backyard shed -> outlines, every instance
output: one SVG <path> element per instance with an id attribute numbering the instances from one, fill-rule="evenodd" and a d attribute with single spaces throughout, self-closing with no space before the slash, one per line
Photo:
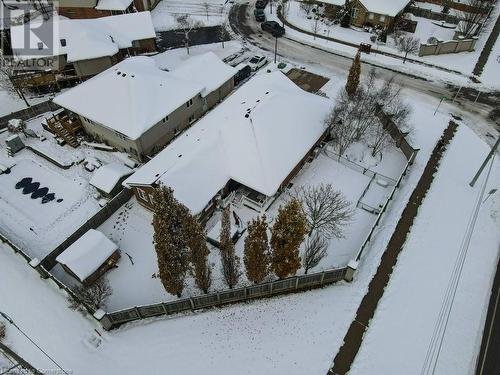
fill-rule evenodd
<path id="1" fill-rule="evenodd" d="M 90 229 L 56 258 L 56 261 L 72 276 L 85 285 L 90 285 L 106 272 L 109 269 L 115 266 L 120 256 L 119 250 L 116 244 L 99 231 Z"/>
<path id="2" fill-rule="evenodd" d="M 97 169 L 90 180 L 90 185 L 94 186 L 102 195 L 108 198 L 111 198 L 118 194 L 122 188 L 121 184 L 127 177 L 133 173 L 133 170 L 129 168 L 123 164 L 119 163 L 111 163 L 103 166 Z"/>

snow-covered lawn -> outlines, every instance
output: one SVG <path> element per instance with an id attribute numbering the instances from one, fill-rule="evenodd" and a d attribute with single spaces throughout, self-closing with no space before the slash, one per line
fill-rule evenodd
<path id="1" fill-rule="evenodd" d="M 351 373 L 355 375 L 363 375 L 368 373 L 387 374 L 420 374 L 449 280 L 479 191 L 486 175 L 486 171 L 473 189 L 468 183 L 490 149 L 466 127 L 461 125 L 445 156 L 430 191 L 423 203 L 406 244 L 365 338 Z M 474 374 L 475 359 L 479 350 L 491 285 L 499 254 L 500 232 L 500 191 L 482 203 L 478 219 L 465 263 L 436 370 L 436 374 Z M 497 158 L 485 193 L 500 185 L 500 163 Z"/>
<path id="2" fill-rule="evenodd" d="M 222 60 L 234 55 L 243 55 L 244 51 L 243 46 L 240 41 L 233 41 L 224 42 L 224 48 L 221 43 L 206 44 L 189 47 L 189 55 L 185 48 L 180 48 L 168 50 L 165 52 L 152 56 L 159 68 L 166 70 L 172 70 L 179 66 L 190 57 L 200 55 L 210 51 L 217 55 Z M 232 62 L 231 65 L 235 65 Z"/>
<path id="3" fill-rule="evenodd" d="M 157 31 L 163 31 L 182 28 L 177 21 L 177 17 L 187 14 L 192 21 L 197 23 L 197 26 L 214 26 L 222 24 L 226 17 L 226 11 L 228 7 L 226 0 L 162 0 L 155 8 L 152 12 L 152 18 L 154 26 Z"/>
<path id="4" fill-rule="evenodd" d="M 42 259 L 78 227 L 100 209 L 97 201 L 93 196 L 95 189 L 88 184 L 92 173 L 86 171 L 81 164 L 75 164 L 68 169 L 63 169 L 55 165 L 26 148 L 17 153 L 13 158 L 7 158 L 5 139 L 11 135 L 8 131 L 0 134 L 0 159 L 16 164 L 9 174 L 0 174 L 0 231 L 15 244 L 23 249 L 28 255 Z M 104 164 L 111 162 L 123 162 L 124 155 L 117 153 L 108 153 L 81 146 L 76 149 L 66 146 L 57 145 L 52 135 L 41 127 L 41 123 L 49 113 L 37 117 L 27 122 L 27 127 L 38 135 L 46 136 L 46 141 L 19 135 L 25 144 L 42 151 L 63 165 L 69 165 L 74 162 L 78 163 L 87 158 L 97 158 Z M 43 204 L 41 198 L 32 199 L 31 194 L 21 188 L 16 189 L 16 184 L 25 178 L 32 177 L 32 183 L 39 182 L 39 188 L 48 188 L 48 193 L 54 193 L 55 200 Z"/>

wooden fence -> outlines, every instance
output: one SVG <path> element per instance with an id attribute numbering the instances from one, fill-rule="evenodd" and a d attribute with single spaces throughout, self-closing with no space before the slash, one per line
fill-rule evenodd
<path id="1" fill-rule="evenodd" d="M 105 314 L 100 321 L 104 329 L 108 330 L 116 328 L 125 323 L 142 319 L 165 315 L 169 315 L 183 312 L 220 306 L 226 304 L 242 302 L 250 300 L 274 296 L 281 294 L 297 292 L 310 289 L 317 288 L 343 280 L 351 281 L 354 270 L 349 267 L 343 267 L 312 274 L 297 276 L 261 284 L 216 292 L 204 295 L 167 302 L 148 305 L 138 306 L 118 311 Z"/>
<path id="2" fill-rule="evenodd" d="M 22 110 L 15 112 L 13 112 L 0 118 L 0 129 L 7 127 L 8 122 L 12 119 L 16 119 L 27 120 L 46 112 L 53 111 L 60 109 L 61 107 L 51 101 L 45 101 Z"/>
<path id="3" fill-rule="evenodd" d="M 422 8 L 414 6 L 410 6 L 408 9 L 408 12 L 418 17 L 420 17 L 438 21 L 444 21 L 451 24 L 458 24 L 460 18 L 454 15 L 441 13 L 442 12 L 436 12 L 429 9 Z"/>
<path id="4" fill-rule="evenodd" d="M 114 213 L 133 196 L 132 190 L 125 188 L 107 204 L 82 225 L 42 260 L 41 264 L 45 269 L 50 270 L 56 265 L 56 257 L 64 251 L 90 229 L 95 229 L 105 222 Z"/>

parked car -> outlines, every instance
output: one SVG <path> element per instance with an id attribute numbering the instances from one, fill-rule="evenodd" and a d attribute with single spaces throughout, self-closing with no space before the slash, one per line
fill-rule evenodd
<path id="1" fill-rule="evenodd" d="M 262 30 L 271 33 L 273 36 L 278 37 L 283 36 L 285 33 L 285 28 L 279 25 L 279 23 L 275 21 L 266 21 L 261 24 L 261 26 Z"/>
<path id="2" fill-rule="evenodd" d="M 268 2 L 268 0 L 257 0 L 256 4 L 255 5 L 256 9 L 264 9 L 266 6 Z"/>
<path id="3" fill-rule="evenodd" d="M 252 69 L 249 65 L 245 63 L 242 63 L 234 67 L 239 71 L 235 74 L 234 79 L 234 84 L 237 85 L 245 79 L 251 75 Z"/>
<path id="4" fill-rule="evenodd" d="M 257 22 L 262 22 L 266 20 L 266 17 L 263 9 L 256 9 L 258 8 L 254 9 L 254 13 L 255 19 Z"/>
<path id="5" fill-rule="evenodd" d="M 252 71 L 255 71 L 259 69 L 266 64 L 267 60 L 264 56 L 260 56 L 256 55 L 257 56 L 252 57 L 248 63 L 249 67 L 250 66 Z"/>

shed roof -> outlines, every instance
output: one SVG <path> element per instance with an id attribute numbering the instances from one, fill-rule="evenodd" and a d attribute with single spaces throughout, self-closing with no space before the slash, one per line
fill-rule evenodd
<path id="1" fill-rule="evenodd" d="M 82 282 L 94 273 L 119 247 L 115 244 L 99 231 L 91 229 L 81 237 L 56 258 L 56 261 L 68 267 Z"/>
<path id="2" fill-rule="evenodd" d="M 133 170 L 121 163 L 111 163 L 100 167 L 93 175 L 89 183 L 93 186 L 99 190 L 109 194 L 119 183 L 121 179 L 132 174 Z"/>

